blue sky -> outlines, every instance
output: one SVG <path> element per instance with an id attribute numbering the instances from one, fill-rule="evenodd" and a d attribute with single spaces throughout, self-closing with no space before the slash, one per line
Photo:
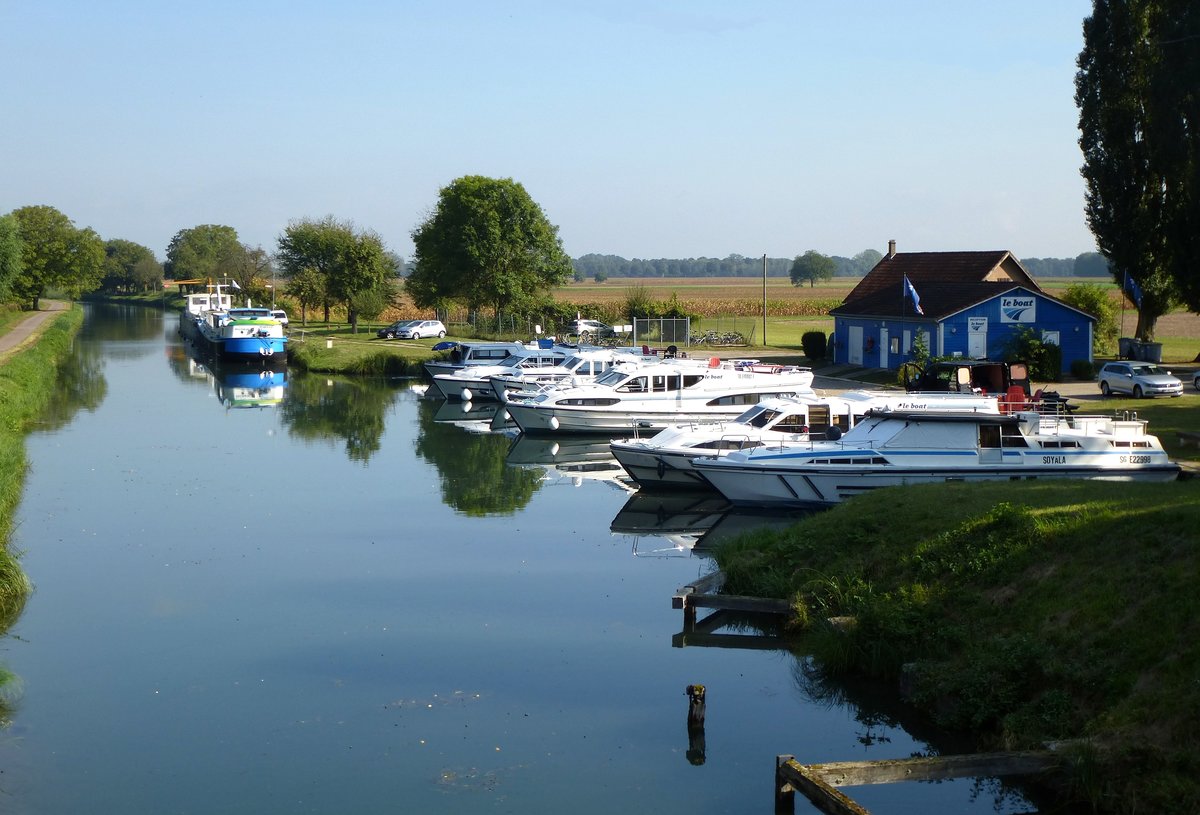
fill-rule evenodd
<path id="1" fill-rule="evenodd" d="M 468 173 L 515 179 L 542 206 L 572 257 L 592 252 L 642 258 L 747 255 L 794 256 L 809 250 L 847 256 L 897 240 L 899 251 L 1009 249 L 1021 257 L 1070 257 L 1096 248 L 1085 222 L 1073 82 L 1086 0 L 827 2 L 752 0 L 717 2 L 425 1 L 255 2 L 0 0 L 0 213 L 29 204 L 49 204 L 105 237 L 136 240 L 162 256 L 176 231 L 206 222 L 233 225 L 245 243 L 272 251 L 289 220 L 331 216 L 380 233 L 391 250 L 409 257 L 412 230 L 432 208 L 443 185 Z"/>

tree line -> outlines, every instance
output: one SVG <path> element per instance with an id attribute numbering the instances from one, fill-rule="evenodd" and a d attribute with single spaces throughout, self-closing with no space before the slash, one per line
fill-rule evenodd
<path id="1" fill-rule="evenodd" d="M 761 278 L 763 274 L 763 258 L 733 254 L 721 259 L 704 257 L 677 259 L 629 259 L 616 255 L 587 254 L 573 260 L 574 279 L 578 282 L 590 279 L 602 282 L 608 278 L 735 277 Z M 1098 252 L 1087 252 L 1072 258 L 1023 258 L 1021 262 L 1034 277 L 1102 277 L 1109 274 L 1107 261 Z M 863 277 L 882 259 L 882 253 L 873 249 L 866 249 L 852 257 L 826 256 L 832 263 L 832 277 Z M 766 273 L 768 277 L 788 277 L 797 258 L 769 258 Z"/>

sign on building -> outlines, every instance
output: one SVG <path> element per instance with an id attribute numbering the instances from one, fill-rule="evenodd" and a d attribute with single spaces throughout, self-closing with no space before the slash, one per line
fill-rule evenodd
<path id="1" fill-rule="evenodd" d="M 1022 295 L 1020 296 L 1002 296 L 1001 301 L 1001 323 L 1036 323 L 1036 297 Z"/>

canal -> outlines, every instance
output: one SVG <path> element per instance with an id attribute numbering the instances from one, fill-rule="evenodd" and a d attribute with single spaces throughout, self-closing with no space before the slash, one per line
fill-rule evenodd
<path id="1" fill-rule="evenodd" d="M 15 677 L 4 688 L 8 724 L 0 733 L 0 796 L 5 813 L 612 813 L 770 813 L 775 755 L 788 752 L 807 762 L 905 757 L 931 748 L 900 726 L 901 714 L 867 691 L 823 683 L 803 656 L 781 648 L 675 647 L 683 618 L 669 603 L 674 590 L 713 569 L 700 533 L 723 534 L 749 523 L 706 502 L 660 502 L 631 494 L 605 467 L 602 449 L 564 443 L 556 450 L 490 431 L 486 420 L 422 398 L 415 383 L 290 375 L 244 382 L 218 380 L 179 343 L 176 316 L 136 307 L 87 306 L 88 315 L 49 411 L 27 443 L 31 466 L 13 540 L 36 590 L 4 640 L 0 666 Z M 878 812 L 1020 812 L 1029 805 L 996 784 L 969 781 L 853 789 L 858 801 Z M 685 686 L 705 684 L 709 706 L 702 739 L 689 738 Z"/>

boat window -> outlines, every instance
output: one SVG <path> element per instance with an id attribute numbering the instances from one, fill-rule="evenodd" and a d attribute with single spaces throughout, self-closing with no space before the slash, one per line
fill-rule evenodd
<path id="1" fill-rule="evenodd" d="M 721 438 L 723 439 L 709 441 L 694 446 L 693 449 L 730 450 L 739 450 L 750 449 L 762 446 L 762 442 L 745 439 L 739 439 Z"/>
<path id="2" fill-rule="evenodd" d="M 758 428 L 764 428 L 776 417 L 780 415 L 779 411 L 765 409 L 761 409 L 760 414 L 746 423 Z"/>
<path id="3" fill-rule="evenodd" d="M 733 421 L 742 424 L 751 424 L 754 417 L 766 409 L 756 404 L 755 406 L 738 415 Z"/>
<path id="4" fill-rule="evenodd" d="M 617 404 L 620 400 L 616 398 L 587 397 L 589 398 L 572 398 L 564 399 L 555 403 L 555 404 L 567 406 L 607 406 Z"/>
<path id="5" fill-rule="evenodd" d="M 979 427 L 979 446 L 982 448 L 1001 448 L 1001 439 L 1000 426 L 996 424 L 981 424 Z"/>
<path id="6" fill-rule="evenodd" d="M 631 378 L 624 384 L 618 387 L 617 390 L 622 392 L 637 393 L 645 392 L 648 387 L 647 377 L 641 376 Z"/>
<path id="7" fill-rule="evenodd" d="M 796 433 L 807 432 L 808 428 L 808 417 L 801 413 L 793 413 L 780 420 L 772 429 L 780 432 L 789 433 Z"/>
<path id="8" fill-rule="evenodd" d="M 764 399 L 784 397 L 791 394 L 785 393 L 763 393 L 749 392 L 751 393 L 734 394 L 713 399 L 708 401 L 705 405 L 712 406 L 728 406 L 756 404 Z"/>
<path id="9" fill-rule="evenodd" d="M 692 387 L 704 381 L 705 377 L 701 374 L 688 374 L 683 376 L 683 387 L 684 389 Z"/>
<path id="10" fill-rule="evenodd" d="M 652 377 L 652 392 L 664 392 L 673 388 L 669 388 L 668 381 L 670 378 L 660 374 Z"/>
<path id="11" fill-rule="evenodd" d="M 614 386 L 623 381 L 626 374 L 618 369 L 614 368 L 608 371 L 596 380 L 596 384 L 607 386 Z"/>

